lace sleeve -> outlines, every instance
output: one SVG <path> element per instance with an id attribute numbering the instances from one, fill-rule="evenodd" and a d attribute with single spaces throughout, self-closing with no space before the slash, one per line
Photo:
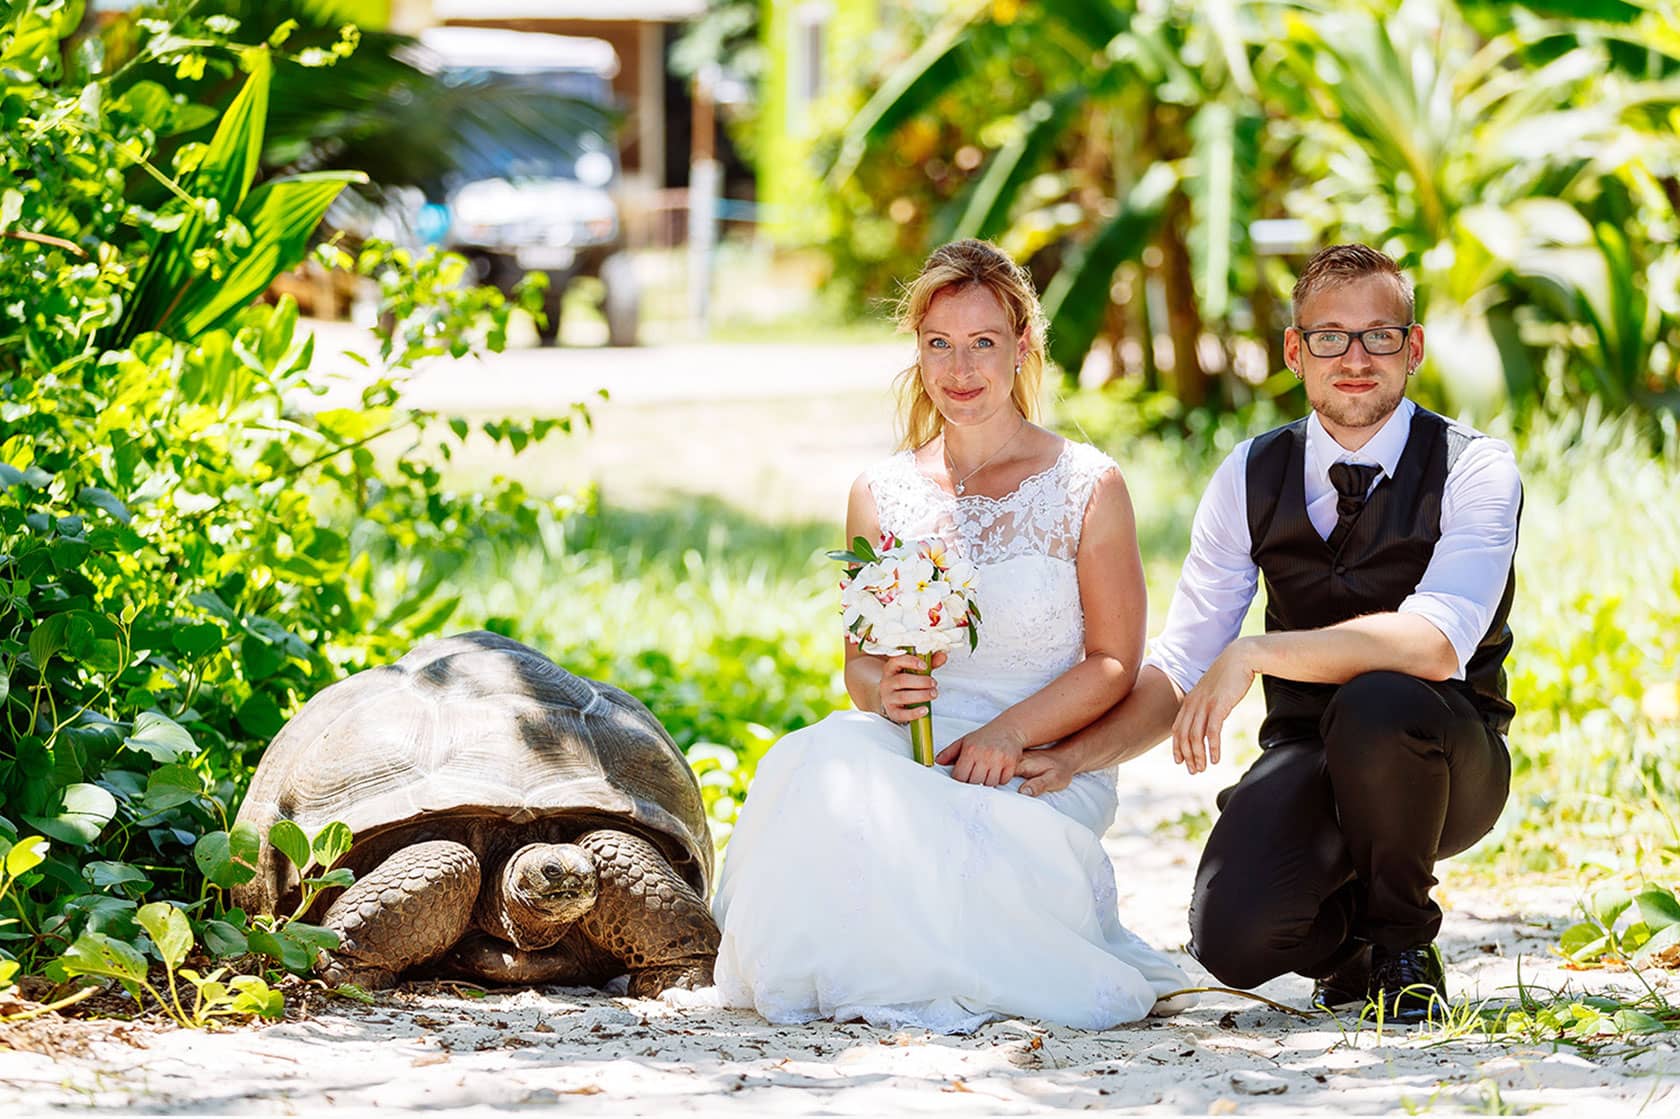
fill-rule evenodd
<path id="1" fill-rule="evenodd" d="M 1068 452 L 1068 475 L 1067 480 L 1068 502 L 1073 518 L 1073 551 L 1077 551 L 1084 518 L 1097 485 L 1104 477 L 1119 470 L 1119 466 L 1111 457 L 1089 444 L 1070 442 Z"/>

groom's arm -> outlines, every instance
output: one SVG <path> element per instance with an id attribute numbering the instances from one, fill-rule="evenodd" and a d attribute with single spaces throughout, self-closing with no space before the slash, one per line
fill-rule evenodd
<path id="1" fill-rule="evenodd" d="M 1181 702 L 1181 693 L 1164 671 L 1148 663 L 1141 670 L 1136 683 L 1127 696 L 1096 721 L 1050 748 L 1027 751 L 1016 771 L 1025 779 L 1020 791 L 1031 796 L 1065 787 L 1079 773 L 1103 769 L 1143 754 L 1165 738 L 1171 730 Z"/>
<path id="2" fill-rule="evenodd" d="M 1136 757 L 1161 742 L 1171 730 L 1184 695 L 1238 635 L 1257 588 L 1258 571 L 1249 553 L 1245 478 L 1248 442 L 1242 443 L 1223 461 L 1202 497 L 1193 522 L 1190 549 L 1177 584 L 1163 632 L 1144 661 L 1135 685 L 1122 701 L 1092 723 L 1049 748 L 1027 751 L 1016 771 L 1025 780 L 1021 791 L 1036 796 L 1065 787 L 1078 773 L 1096 770 Z"/>

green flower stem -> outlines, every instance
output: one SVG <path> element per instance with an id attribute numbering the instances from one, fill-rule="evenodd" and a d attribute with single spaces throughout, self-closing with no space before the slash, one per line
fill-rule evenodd
<path id="1" fill-rule="evenodd" d="M 931 704 L 924 714 L 912 721 L 909 725 L 913 758 L 923 766 L 933 767 L 935 758 L 931 712 Z M 931 675 L 931 654 L 922 654 L 921 659 L 924 667 L 919 672 L 924 675 Z"/>

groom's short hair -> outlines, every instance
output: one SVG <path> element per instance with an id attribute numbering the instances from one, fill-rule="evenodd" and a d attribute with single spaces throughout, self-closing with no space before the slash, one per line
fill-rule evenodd
<path id="1" fill-rule="evenodd" d="M 1299 327 L 1299 308 L 1306 299 L 1324 288 L 1374 275 L 1391 277 L 1403 302 L 1407 324 L 1415 317 L 1415 295 L 1412 281 L 1386 253 L 1359 243 L 1345 243 L 1328 246 L 1314 255 L 1300 273 L 1292 293 L 1292 316 Z"/>

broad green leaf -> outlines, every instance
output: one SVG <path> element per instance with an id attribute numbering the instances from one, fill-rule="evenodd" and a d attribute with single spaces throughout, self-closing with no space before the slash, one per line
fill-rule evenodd
<path id="1" fill-rule="evenodd" d="M 25 822 L 50 837 L 80 847 L 91 845 L 116 812 L 117 805 L 113 796 L 101 786 L 85 783 L 74 783 L 65 787 L 61 796 L 61 807 L 53 817 L 24 815 Z"/>
<path id="2" fill-rule="evenodd" d="M 299 974 L 307 974 L 314 966 L 314 953 L 303 944 L 292 938 L 285 937 L 263 930 L 252 930 L 247 938 L 249 949 L 253 952 L 264 954 L 276 960 L 289 970 Z"/>
<path id="3" fill-rule="evenodd" d="M 307 867 L 311 861 L 311 847 L 307 837 L 299 825 L 289 819 L 280 819 L 272 826 L 269 833 L 269 842 L 278 850 L 300 871 Z"/>
<path id="4" fill-rule="evenodd" d="M 213 622 L 178 625 L 172 628 L 170 635 L 172 644 L 176 650 L 190 657 L 197 657 L 205 655 L 219 648 L 225 643 L 226 635 L 222 628 Z"/>
<path id="5" fill-rule="evenodd" d="M 204 779 L 198 772 L 185 765 L 170 764 L 153 771 L 148 777 L 144 801 L 149 810 L 160 811 L 189 802 L 204 793 Z"/>
<path id="6" fill-rule="evenodd" d="M 1655 932 L 1639 946 L 1637 951 L 1633 953 L 1633 961 L 1637 964 L 1643 965 L 1657 956 L 1673 953 L 1680 944 L 1680 924 L 1672 924 Z"/>
<path id="7" fill-rule="evenodd" d="M 149 889 L 151 881 L 140 869 L 128 863 L 104 860 L 88 863 L 82 869 L 81 874 L 94 888 L 102 890 L 127 885 L 134 885 Z"/>
<path id="8" fill-rule="evenodd" d="M 313 888 L 323 890 L 338 887 L 347 887 L 353 884 L 355 879 L 353 871 L 348 867 L 339 867 L 323 875 L 310 877 L 303 880 L 304 885 Z"/>
<path id="9" fill-rule="evenodd" d="M 206 834 L 194 846 L 194 860 L 207 879 L 216 885 L 227 888 L 250 881 L 256 875 L 256 866 L 260 853 L 260 840 L 254 828 L 248 822 L 235 823 L 231 832 L 217 830 Z"/>
<path id="10" fill-rule="evenodd" d="M 272 696 L 266 692 L 255 691 L 239 707 L 235 714 L 239 727 L 252 738 L 267 740 L 277 734 L 284 725 L 285 719 Z"/>
<path id="11" fill-rule="evenodd" d="M 136 920 L 152 939 L 166 967 L 173 969 L 178 968 L 192 948 L 194 940 L 190 924 L 184 913 L 168 902 L 159 901 L 142 906 L 137 913 Z"/>
<path id="12" fill-rule="evenodd" d="M 190 733 L 166 715 L 150 711 L 141 713 L 135 718 L 131 735 L 124 739 L 124 745 L 143 752 L 159 763 L 165 764 L 177 761 L 194 753 L 197 748 Z"/>
<path id="13" fill-rule="evenodd" d="M 1617 1011 L 1611 1016 L 1619 1032 L 1626 1034 L 1641 1034 L 1665 1032 L 1670 1028 L 1665 1022 L 1653 1016 L 1638 1010 L 1624 1008 Z"/>
<path id="14" fill-rule="evenodd" d="M 323 869 L 331 869 L 350 849 L 353 843 L 353 836 L 348 826 L 341 822 L 335 821 L 325 826 L 314 838 L 311 847 L 315 862 Z"/>
<path id="15" fill-rule="evenodd" d="M 331 929 L 299 921 L 287 923 L 277 933 L 284 940 L 288 940 L 307 949 L 313 959 L 313 953 L 322 950 L 332 950 L 337 948 L 341 942 L 339 934 Z"/>
<path id="16" fill-rule="evenodd" d="M 1118 214 L 1092 240 L 1079 248 L 1055 277 L 1045 292 L 1044 309 L 1051 324 L 1051 355 L 1064 370 L 1077 373 L 1107 312 L 1113 275 L 1123 262 L 1137 259 L 1148 244 L 1168 200 L 1178 181 L 1176 172 L 1167 163 L 1153 163 L 1128 194 Z"/>
<path id="17" fill-rule="evenodd" d="M 103 510 L 124 524 L 131 523 L 132 516 L 125 504 L 113 494 L 106 490 L 96 487 L 88 486 L 82 488 L 77 495 L 78 501 Z"/>
<path id="18" fill-rule="evenodd" d="M 33 869 L 44 861 L 50 846 L 49 842 L 41 836 L 29 836 L 19 840 L 5 853 L 3 865 L 5 876 L 14 879 Z"/>
<path id="19" fill-rule="evenodd" d="M 1641 891 L 1634 899 L 1644 922 L 1656 935 L 1669 927 L 1680 923 L 1680 902 L 1672 891 L 1654 886 Z"/>
<path id="20" fill-rule="evenodd" d="M 202 928 L 203 941 L 207 950 L 215 957 L 229 957 L 242 955 L 250 951 L 245 934 L 231 923 L 216 919 L 204 921 Z"/>
<path id="21" fill-rule="evenodd" d="M 47 616 L 36 625 L 31 633 L 29 647 L 31 657 L 37 667 L 44 669 L 51 657 L 65 648 L 68 640 L 69 618 L 67 614 L 60 613 Z"/>
<path id="22" fill-rule="evenodd" d="M 148 968 L 145 958 L 132 946 L 99 933 L 86 932 L 66 951 L 59 961 L 68 976 L 90 976 L 116 979 L 130 987 L 145 980 Z"/>
<path id="23" fill-rule="evenodd" d="M 1614 927 L 1616 921 L 1629 907 L 1633 901 L 1633 896 L 1628 890 L 1620 886 L 1606 886 L 1594 892 L 1588 904 L 1588 908 L 1598 924 L 1607 929 Z"/>
<path id="24" fill-rule="evenodd" d="M 1589 949 L 1595 953 L 1601 952 L 1608 942 L 1603 930 L 1593 924 L 1582 922 L 1569 927 L 1560 937 L 1559 950 L 1571 958 L 1580 961 L 1585 961 Z"/>
<path id="25" fill-rule="evenodd" d="M 238 975 L 231 980 L 231 986 L 235 993 L 231 1004 L 232 1009 L 240 1013 L 251 1014 L 270 1019 L 277 1019 L 283 1016 L 284 1000 L 282 993 L 271 988 L 262 977 L 249 975 Z"/>

